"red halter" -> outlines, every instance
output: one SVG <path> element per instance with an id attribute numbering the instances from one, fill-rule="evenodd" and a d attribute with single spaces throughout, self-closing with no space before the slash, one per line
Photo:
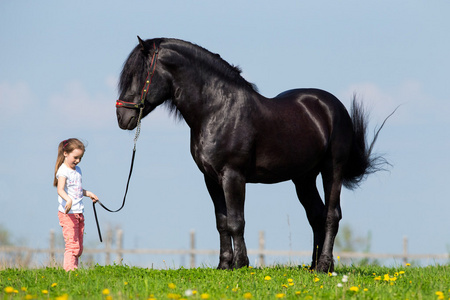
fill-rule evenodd
<path id="1" fill-rule="evenodd" d="M 153 77 L 155 72 L 156 66 L 157 57 L 159 52 L 159 49 L 157 49 L 154 43 L 154 48 L 155 50 L 153 54 L 151 62 L 144 86 L 141 93 L 141 98 L 139 103 L 128 102 L 121 100 L 117 100 L 116 103 L 116 107 L 119 108 L 124 107 L 122 108 L 140 109 L 145 107 L 145 100 Z"/>

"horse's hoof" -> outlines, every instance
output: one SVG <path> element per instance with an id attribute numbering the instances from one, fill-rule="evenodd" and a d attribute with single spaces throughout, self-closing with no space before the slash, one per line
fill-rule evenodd
<path id="1" fill-rule="evenodd" d="M 317 265 L 314 269 L 316 272 L 329 273 L 330 273 L 334 271 L 334 262 L 331 258 L 331 261 L 319 261 Z"/>
<path id="2" fill-rule="evenodd" d="M 219 270 L 230 270 L 231 268 L 231 264 L 227 263 L 219 263 L 219 264 L 217 268 Z"/>
<path id="3" fill-rule="evenodd" d="M 233 261 L 232 265 L 233 267 L 233 269 L 237 269 L 245 267 L 247 267 L 249 266 L 249 262 L 248 257 L 244 257 L 244 258 L 239 260 Z"/>

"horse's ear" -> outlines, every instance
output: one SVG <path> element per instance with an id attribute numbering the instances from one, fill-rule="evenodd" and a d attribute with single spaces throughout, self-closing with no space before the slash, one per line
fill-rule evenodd
<path id="1" fill-rule="evenodd" d="M 145 42 L 138 36 L 137 37 L 139 41 L 139 43 L 141 47 L 141 51 L 146 54 L 149 53 L 149 49 Z"/>

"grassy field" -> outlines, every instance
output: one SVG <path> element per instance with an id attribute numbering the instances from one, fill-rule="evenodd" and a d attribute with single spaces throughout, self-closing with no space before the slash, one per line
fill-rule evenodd
<path id="1" fill-rule="evenodd" d="M 316 274 L 303 267 L 289 267 L 247 268 L 231 271 L 226 271 L 209 268 L 160 270 L 123 266 L 98 266 L 91 268 L 81 269 L 67 273 L 60 268 L 30 269 L 6 269 L 0 271 L 0 299 L 208 299 L 450 299 L 450 266 L 444 266 L 414 267 L 410 266 L 391 268 L 377 266 L 351 267 L 339 266 L 334 274 Z"/>

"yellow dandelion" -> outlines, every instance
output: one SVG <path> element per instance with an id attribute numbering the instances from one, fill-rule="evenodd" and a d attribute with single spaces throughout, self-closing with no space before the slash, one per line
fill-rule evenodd
<path id="1" fill-rule="evenodd" d="M 385 274 L 383 279 L 384 281 L 388 281 L 389 282 L 390 281 L 390 277 L 389 274 Z"/>
<path id="2" fill-rule="evenodd" d="M 288 283 L 293 283 L 293 279 L 291 278 L 289 278 L 288 281 Z"/>
<path id="3" fill-rule="evenodd" d="M 47 293 L 48 295 L 48 290 L 42 290 L 41 293 L 46 295 Z"/>
<path id="4" fill-rule="evenodd" d="M 57 283 L 52 283 L 51 287 L 56 287 L 57 285 Z"/>
<path id="5" fill-rule="evenodd" d="M 193 295 L 196 295 L 197 293 L 196 289 L 195 291 L 194 289 L 192 292 Z"/>
<path id="6" fill-rule="evenodd" d="M 109 295 L 110 293 L 109 289 L 105 288 L 102 292 L 103 295 Z"/>
<path id="7" fill-rule="evenodd" d="M 280 294 L 276 294 L 276 298 L 284 298 L 286 295 L 282 293 L 278 293 Z"/>
<path id="8" fill-rule="evenodd" d="M 201 294 L 200 298 L 201 296 L 201 299 L 209 299 L 210 297 L 210 295 L 206 293 L 202 293 L 204 294 Z"/>
<path id="9" fill-rule="evenodd" d="M 34 296 L 27 294 L 25 297 L 26 300 L 30 300 L 34 298 Z"/>
<path id="10" fill-rule="evenodd" d="M 405 271 L 399 271 L 400 276 L 401 275 L 405 274 Z"/>
<path id="11" fill-rule="evenodd" d="M 359 290 L 359 288 L 355 286 L 353 286 L 348 289 L 353 292 L 358 292 Z"/>
<path id="12" fill-rule="evenodd" d="M 373 279 L 376 281 L 380 281 L 381 280 L 381 276 L 378 276 Z"/>
<path id="13" fill-rule="evenodd" d="M 269 281 L 272 279 L 270 276 L 266 276 L 265 275 L 264 280 Z"/>
<path id="14" fill-rule="evenodd" d="M 128 282 L 124 282 L 124 285 L 128 285 Z"/>
<path id="15" fill-rule="evenodd" d="M 301 291 L 297 291 L 296 290 L 295 295 L 301 295 L 302 292 Z"/>
<path id="16" fill-rule="evenodd" d="M 21 291 L 26 292 L 27 290 L 27 288 L 25 287 L 21 287 Z"/>
<path id="17" fill-rule="evenodd" d="M 445 299 L 444 293 L 442 291 L 438 291 L 434 293 L 438 296 L 438 299 Z"/>
<path id="18" fill-rule="evenodd" d="M 170 293 L 166 296 L 170 299 L 179 299 L 182 297 L 178 294 Z"/>
<path id="19" fill-rule="evenodd" d="M 408 267 L 412 265 L 410 263 L 405 263 L 407 264 L 404 266 Z"/>
<path id="20" fill-rule="evenodd" d="M 176 287 L 177 286 L 173 283 L 169 283 L 168 286 L 170 289 L 175 289 Z"/>
<path id="21" fill-rule="evenodd" d="M 317 277 L 315 277 L 314 280 L 314 282 L 317 282 L 321 280 Z"/>
<path id="22" fill-rule="evenodd" d="M 55 300 L 68 300 L 69 295 L 68 294 L 64 294 L 60 296 L 55 298 Z"/>
<path id="23" fill-rule="evenodd" d="M 6 287 L 5 286 L 4 291 L 5 293 L 10 294 L 14 292 L 14 288 L 10 286 Z"/>
<path id="24" fill-rule="evenodd" d="M 368 291 L 368 288 L 364 288 L 363 291 L 366 292 Z"/>
<path id="25" fill-rule="evenodd" d="M 244 293 L 244 296 L 243 294 L 244 299 L 252 299 L 253 296 L 252 295 L 250 292 L 246 292 L 248 293 Z"/>

